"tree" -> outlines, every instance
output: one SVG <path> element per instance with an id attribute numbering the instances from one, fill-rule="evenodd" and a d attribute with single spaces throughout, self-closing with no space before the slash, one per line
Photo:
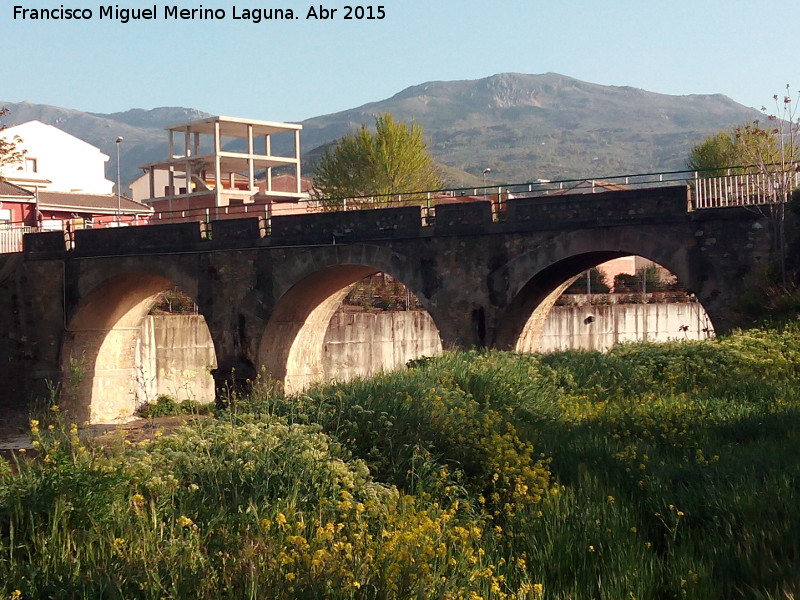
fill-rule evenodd
<path id="1" fill-rule="evenodd" d="M 15 163 L 21 161 L 26 151 L 18 147 L 18 144 L 22 143 L 22 139 L 18 136 L 14 136 L 9 138 L 0 135 L 0 163 L 0 167 L 7 164 Z M 5 107 L 0 109 L 0 117 L 5 116 L 9 111 Z M 0 123 L 0 134 L 6 129 L 6 126 Z"/>
<path id="2" fill-rule="evenodd" d="M 781 97 L 774 94 L 775 112 L 768 115 L 766 107 L 761 107 L 771 125 L 769 129 L 759 128 L 752 133 L 760 139 L 769 141 L 776 146 L 775 152 L 759 153 L 757 148 L 749 148 L 751 154 L 746 158 L 757 168 L 759 173 L 768 174 L 768 181 L 764 191 L 769 199 L 767 206 L 768 214 L 775 227 L 780 273 L 780 284 L 785 293 L 789 290 L 787 262 L 786 208 L 798 183 L 798 171 L 800 171 L 800 117 L 798 113 L 800 102 L 800 92 L 798 92 L 798 103 L 793 103 L 790 93 L 790 85 L 786 84 L 786 94 Z"/>
<path id="3" fill-rule="evenodd" d="M 736 154 L 735 143 L 735 136 L 733 131 L 721 131 L 707 138 L 692 148 L 686 163 L 688 171 L 702 172 L 733 167 L 739 165 L 739 159 Z"/>
<path id="4" fill-rule="evenodd" d="M 669 277 L 664 278 L 664 273 L 662 269 L 655 265 L 651 265 L 637 269 L 634 275 L 623 273 L 617 274 L 614 278 L 613 288 L 615 293 L 645 293 L 662 292 L 667 291 L 674 285 L 674 281 L 669 281 Z"/>
<path id="5" fill-rule="evenodd" d="M 363 125 L 359 131 L 344 136 L 333 149 L 327 149 L 316 169 L 312 195 L 331 208 L 340 208 L 346 199 L 353 199 L 359 204 L 374 201 L 365 197 L 402 194 L 406 201 L 414 200 L 413 192 L 430 191 L 441 187 L 442 181 L 425 145 L 422 127 L 413 122 L 409 125 L 396 121 L 391 114 L 383 114 L 376 117 L 375 134 Z"/>
<path id="6" fill-rule="evenodd" d="M 748 123 L 729 132 L 721 132 L 708 138 L 693 148 L 687 161 L 688 169 L 695 171 L 732 168 L 733 174 L 757 174 L 758 177 L 749 178 L 748 193 L 758 199 L 759 204 L 754 204 L 751 208 L 768 217 L 774 229 L 775 249 L 779 263 L 781 286 L 786 291 L 789 286 L 786 258 L 787 249 L 786 228 L 786 207 L 797 184 L 800 168 L 800 116 L 798 112 L 800 101 L 800 91 L 797 103 L 793 102 L 787 83 L 785 96 L 774 95 L 775 110 L 772 114 L 762 105 L 762 111 L 767 119 L 768 126 L 764 127 L 759 121 Z"/>
<path id="7" fill-rule="evenodd" d="M 758 164 L 770 164 L 779 159 L 779 147 L 777 139 L 767 133 L 757 120 L 730 130 L 722 131 L 710 136 L 692 148 L 686 163 L 688 170 L 703 173 L 709 176 L 725 175 L 729 170 L 732 175 L 756 170 Z"/>
<path id="8" fill-rule="evenodd" d="M 585 294 L 589 293 L 596 294 L 607 294 L 611 291 L 607 283 L 605 273 L 598 268 L 594 267 L 588 271 L 589 279 L 587 282 L 587 274 L 585 273 L 577 278 L 564 292 L 566 294 Z"/>

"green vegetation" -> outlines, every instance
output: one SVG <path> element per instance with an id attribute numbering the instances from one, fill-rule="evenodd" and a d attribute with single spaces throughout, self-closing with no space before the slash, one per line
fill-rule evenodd
<path id="1" fill-rule="evenodd" d="M 601 294 L 606 294 L 610 293 L 611 289 L 607 282 L 604 272 L 595 267 L 588 271 L 588 282 L 586 273 L 579 276 L 564 292 L 566 294 L 584 294 L 588 293 Z"/>
<path id="2" fill-rule="evenodd" d="M 150 419 L 165 416 L 170 416 L 194 414 L 206 414 L 211 412 L 213 404 L 203 404 L 190 399 L 180 400 L 172 396 L 165 394 L 160 394 L 154 401 L 146 403 L 137 410 L 137 414 L 142 417 Z"/>
<path id="3" fill-rule="evenodd" d="M 349 134 L 340 139 L 334 148 L 326 150 L 315 171 L 313 190 L 314 196 L 332 209 L 340 209 L 344 200 L 368 196 L 377 196 L 439 189 L 442 185 L 441 177 L 428 153 L 421 126 L 414 122 L 410 125 L 395 121 L 391 114 L 382 114 L 376 118 L 374 134 L 363 125 L 356 133 Z"/>
<path id="4" fill-rule="evenodd" d="M 731 174 L 738 174 L 748 172 L 757 172 L 765 166 L 781 164 L 781 152 L 778 138 L 769 130 L 763 128 L 757 120 L 741 126 L 709 136 L 691 149 L 687 163 L 687 169 L 699 172 L 705 176 L 717 176 L 729 174 L 725 171 L 729 169 Z"/>
<path id="5" fill-rule="evenodd" d="M 541 356 L 491 352 L 459 352 L 413 362 L 408 369 L 347 384 L 318 386 L 299 396 L 282 397 L 270 381 L 261 381 L 250 398 L 239 398 L 233 409 L 145 442 L 96 447 L 54 408 L 30 422 L 37 450 L 0 463 L 0 598 L 378 598 L 522 599 L 611 598 L 788 599 L 800 593 L 800 464 L 796 449 L 800 440 L 800 322 L 782 331 L 751 330 L 711 341 L 624 345 L 607 354 L 569 352 Z"/>

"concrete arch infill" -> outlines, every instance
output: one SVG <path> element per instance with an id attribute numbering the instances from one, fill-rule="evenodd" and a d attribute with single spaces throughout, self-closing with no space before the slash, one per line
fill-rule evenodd
<path id="1" fill-rule="evenodd" d="M 107 423 L 127 418 L 144 402 L 155 397 L 154 383 L 144 375 L 139 355 L 142 322 L 160 293 L 176 286 L 171 280 L 161 275 L 145 272 L 135 272 L 114 277 L 101 283 L 80 300 L 65 332 L 60 361 L 62 405 L 78 422 Z"/>
<path id="2" fill-rule="evenodd" d="M 325 267 L 305 277 L 289 289 L 280 299 L 270 317 L 259 345 L 259 362 L 270 376 L 283 383 L 287 393 L 295 393 L 316 382 L 323 381 L 325 377 L 323 365 L 323 341 L 331 319 L 354 284 L 368 276 L 380 272 L 375 267 L 361 264 L 339 264 Z"/>
<path id="3" fill-rule="evenodd" d="M 549 266 L 534 274 L 518 292 L 502 317 L 497 330 L 496 347 L 519 352 L 535 351 L 539 348 L 541 336 L 547 316 L 558 298 L 580 273 L 603 262 L 630 254 L 611 252 L 594 252 L 571 257 Z"/>
<path id="4" fill-rule="evenodd" d="M 690 290 L 697 292 L 697 284 L 687 263 L 685 238 L 665 234 L 657 228 L 640 227 L 619 229 L 599 228 L 570 231 L 558 234 L 542 245 L 517 256 L 496 270 L 490 277 L 507 282 L 507 307 L 498 318 L 495 340 L 496 348 L 529 352 L 539 348 L 541 335 L 546 317 L 556 300 L 576 276 L 588 269 L 611 259 L 631 255 L 642 256 L 668 269 Z"/>

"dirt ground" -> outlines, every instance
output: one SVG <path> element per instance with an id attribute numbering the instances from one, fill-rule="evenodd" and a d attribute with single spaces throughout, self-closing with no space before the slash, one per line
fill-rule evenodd
<path id="1" fill-rule="evenodd" d="M 192 421 L 209 417 L 194 415 L 181 415 L 160 417 L 151 419 L 138 418 L 125 423 L 104 425 L 93 425 L 80 428 L 80 434 L 100 444 L 110 444 L 125 439 L 136 442 L 155 437 L 156 432 L 167 434 L 175 429 Z M 6 413 L 0 423 L 0 455 L 6 456 L 22 448 L 28 450 L 33 449 L 27 414 Z"/>

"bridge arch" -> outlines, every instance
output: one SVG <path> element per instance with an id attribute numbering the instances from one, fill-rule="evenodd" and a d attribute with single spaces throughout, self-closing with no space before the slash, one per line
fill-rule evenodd
<path id="1" fill-rule="evenodd" d="M 190 291 L 175 283 L 172 278 L 149 270 L 130 270 L 98 282 L 79 298 L 69 316 L 61 348 L 60 359 L 62 404 L 76 420 L 82 422 L 107 423 L 130 417 L 139 406 L 157 396 L 157 390 L 153 378 L 155 374 L 146 371 L 141 360 L 142 345 L 141 340 L 143 320 L 163 292 L 179 286 L 185 294 Z"/>
<path id="2" fill-rule="evenodd" d="M 329 253 L 311 257 L 287 279 L 279 294 L 264 330 L 258 349 L 258 364 L 262 365 L 270 376 L 282 382 L 287 393 L 297 392 L 315 382 L 324 380 L 323 357 L 323 342 L 331 319 L 348 293 L 356 283 L 371 275 L 382 272 L 402 283 L 414 294 L 433 320 L 436 327 L 440 329 L 434 307 L 422 291 L 419 273 L 397 254 L 383 248 L 350 246 L 341 249 L 333 261 Z"/>
<path id="3" fill-rule="evenodd" d="M 605 229 L 575 231 L 560 234 L 541 246 L 523 253 L 495 270 L 490 277 L 495 280 L 501 279 L 507 281 L 508 299 L 507 307 L 498 317 L 494 346 L 503 349 L 523 351 L 539 348 L 546 318 L 556 301 L 575 279 L 587 270 L 612 259 L 633 255 L 645 258 L 673 273 L 689 291 L 696 292 L 700 283 L 693 278 L 686 259 L 684 240 L 665 237 L 656 231 L 644 229 L 638 230 L 615 231 L 612 235 Z M 699 302 L 707 309 L 703 296 L 698 294 Z"/>

